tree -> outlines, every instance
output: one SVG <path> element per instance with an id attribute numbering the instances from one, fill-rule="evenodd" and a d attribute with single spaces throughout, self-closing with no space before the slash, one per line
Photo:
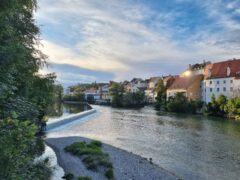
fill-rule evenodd
<path id="1" fill-rule="evenodd" d="M 166 86 L 165 88 L 164 83 L 162 79 L 159 79 L 157 85 L 156 90 L 157 94 L 156 101 L 156 106 L 154 106 L 158 109 L 164 106 L 165 106 L 166 102 Z"/>
<path id="2" fill-rule="evenodd" d="M 202 105 L 203 104 L 198 101 L 188 100 L 184 93 L 179 92 L 173 97 L 171 97 L 167 103 L 167 110 L 171 112 L 184 113 L 196 113 L 199 108 L 201 108 Z"/>
<path id="3" fill-rule="evenodd" d="M 122 102 L 122 106 L 125 107 L 140 107 L 144 106 L 145 102 L 145 96 L 143 92 L 139 92 L 133 93 L 132 92 L 128 92 L 124 94 Z"/>
<path id="4" fill-rule="evenodd" d="M 34 137 L 37 131 L 37 125 L 42 119 L 46 112 L 47 107 L 51 104 L 53 99 L 55 75 L 51 74 L 44 76 L 38 75 L 38 71 L 46 64 L 46 56 L 38 49 L 39 45 L 39 30 L 34 21 L 33 14 L 37 7 L 36 0 L 1 0 L 0 3 L 0 86 L 0 164 L 0 179 L 50 179 L 49 173 L 46 175 L 42 170 L 46 167 L 42 161 L 38 163 L 34 164 L 33 160 L 39 153 L 35 151 L 41 149 L 36 147 L 38 138 Z"/>
<path id="5" fill-rule="evenodd" d="M 0 121 L 0 145 L 1 143 L 0 150 L 0 179 L 24 179 L 28 180 L 33 179 L 50 179 L 51 172 L 49 168 L 47 168 L 47 161 L 34 163 L 34 159 L 36 156 L 36 148 L 38 148 L 37 139 L 35 135 L 37 127 L 29 121 L 20 121 L 16 119 L 8 118 Z M 44 178 L 40 178 L 42 173 L 46 176 Z M 41 163 L 46 163 L 43 167 Z M 36 170 L 40 173 L 35 174 Z"/>
<path id="6" fill-rule="evenodd" d="M 240 115 L 240 99 L 239 97 L 237 98 L 233 98 L 228 100 L 224 108 L 225 112 L 227 112 L 230 118 L 231 117 L 235 117 L 233 118 L 238 119 Z"/>
<path id="7" fill-rule="evenodd" d="M 109 90 L 110 94 L 112 97 L 112 102 L 111 102 L 113 106 L 117 107 L 121 107 L 123 105 L 122 103 L 124 91 L 124 87 L 123 84 L 119 83 L 113 82 L 110 87 Z"/>

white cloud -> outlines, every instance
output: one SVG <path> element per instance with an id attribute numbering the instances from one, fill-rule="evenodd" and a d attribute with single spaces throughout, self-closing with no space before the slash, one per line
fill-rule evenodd
<path id="1" fill-rule="evenodd" d="M 171 21 L 178 17 L 179 12 L 170 11 L 166 13 L 160 12 L 156 12 L 149 8 L 137 3 L 128 5 L 128 1 L 109 0 L 108 2 L 93 0 L 59 0 L 57 1 L 41 0 L 39 12 L 36 15 L 37 20 L 42 24 L 47 23 L 53 26 L 64 27 L 68 27 L 65 38 L 74 37 L 76 42 L 68 45 L 64 42 L 58 44 L 48 39 L 43 40 L 43 52 L 47 54 L 52 62 L 73 65 L 89 69 L 113 72 L 119 79 L 128 76 L 151 74 L 151 68 L 148 73 L 142 71 L 143 67 L 148 63 L 152 63 L 154 67 L 159 66 L 159 74 L 164 71 L 163 66 L 174 64 L 182 67 L 190 63 L 189 60 L 197 61 L 203 59 L 219 59 L 236 57 L 240 56 L 239 49 L 237 49 L 239 44 L 230 43 L 229 40 L 232 40 L 232 35 L 229 33 L 240 29 L 240 23 L 236 23 L 229 15 L 220 11 L 222 7 L 221 1 L 206 1 L 209 3 L 203 3 L 203 6 L 207 12 L 209 17 L 215 19 L 219 27 L 224 27 L 224 31 L 214 34 L 208 29 L 202 29 L 183 40 L 180 41 L 173 38 L 176 33 L 184 32 L 184 28 L 176 28 L 169 25 L 169 21 Z M 145 23 L 153 17 L 157 19 L 152 23 Z M 235 7 L 235 4 L 228 4 L 229 9 Z M 222 33 L 227 34 L 224 37 Z M 180 3 L 185 1 L 177 1 Z"/>

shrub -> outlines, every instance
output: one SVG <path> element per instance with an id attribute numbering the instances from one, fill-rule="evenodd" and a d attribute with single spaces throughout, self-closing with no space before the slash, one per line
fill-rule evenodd
<path id="1" fill-rule="evenodd" d="M 90 143 L 93 145 L 97 145 L 95 146 L 101 147 L 102 146 L 102 142 L 100 141 L 95 140 Z"/>
<path id="2" fill-rule="evenodd" d="M 113 169 L 111 168 L 110 168 L 105 172 L 105 176 L 109 179 L 113 179 L 114 177 Z"/>
<path id="3" fill-rule="evenodd" d="M 74 179 L 74 175 L 72 173 L 68 173 L 66 174 L 61 178 L 68 180 L 73 180 Z"/>
<path id="4" fill-rule="evenodd" d="M 76 142 L 64 148 L 65 151 L 71 153 L 71 154 L 79 156 L 82 160 L 87 169 L 94 171 L 97 171 L 100 165 L 103 169 L 107 170 L 106 172 L 113 167 L 112 164 L 109 159 L 109 155 L 103 152 L 101 148 L 102 144 L 100 141 L 93 141 L 89 143 L 87 143 L 83 141 L 84 142 Z"/>

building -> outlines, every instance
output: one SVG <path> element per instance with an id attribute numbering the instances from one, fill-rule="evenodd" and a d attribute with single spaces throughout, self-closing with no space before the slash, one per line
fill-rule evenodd
<path id="1" fill-rule="evenodd" d="M 166 88 L 167 89 L 168 88 L 174 83 L 175 79 L 179 77 L 179 76 L 176 75 L 172 76 L 174 75 L 170 75 L 168 76 L 164 76 L 162 77 L 164 85 Z"/>
<path id="2" fill-rule="evenodd" d="M 139 92 L 143 92 L 147 89 L 147 85 L 146 81 L 145 81 L 140 78 L 133 78 L 132 80 L 125 85 L 125 89 L 129 92 L 131 92 L 135 93 L 141 91 Z"/>
<path id="3" fill-rule="evenodd" d="M 151 77 L 150 79 L 146 80 L 147 85 L 147 89 L 145 90 L 145 94 L 148 99 L 149 102 L 155 102 L 155 99 L 157 95 L 156 90 L 157 84 L 160 79 L 161 79 L 163 78 L 159 76 L 157 77 Z"/>
<path id="4" fill-rule="evenodd" d="M 208 61 L 208 62 L 203 61 L 203 63 L 198 63 L 191 65 L 190 63 L 188 69 L 184 71 L 184 72 L 179 75 L 182 77 L 189 76 L 200 75 L 202 74 L 203 76 L 205 69 L 205 67 L 210 64 L 212 63 Z"/>
<path id="5" fill-rule="evenodd" d="M 110 101 L 111 99 L 111 97 L 109 93 L 109 84 L 104 84 L 100 86 L 99 89 L 100 98 L 101 100 Z"/>
<path id="6" fill-rule="evenodd" d="M 85 93 L 85 100 L 89 102 L 95 102 L 96 100 L 100 100 L 100 94 L 99 90 L 98 90 L 94 88 L 90 88 L 90 89 L 85 90 L 84 95 Z"/>
<path id="7" fill-rule="evenodd" d="M 202 101 L 206 102 L 207 103 L 211 102 L 211 98 L 213 95 L 217 97 L 222 94 L 229 98 L 238 97 L 240 96 L 240 59 L 232 59 L 234 60 L 229 60 L 221 62 L 210 64 L 205 67 L 204 75 L 204 79 L 202 83 Z"/>
<path id="8" fill-rule="evenodd" d="M 201 84 L 203 79 L 203 75 L 199 74 L 201 75 L 195 75 L 179 77 L 176 77 L 174 82 L 172 84 L 167 90 L 167 99 L 171 98 L 169 97 L 174 97 L 178 92 L 182 93 L 190 100 L 201 100 Z"/>

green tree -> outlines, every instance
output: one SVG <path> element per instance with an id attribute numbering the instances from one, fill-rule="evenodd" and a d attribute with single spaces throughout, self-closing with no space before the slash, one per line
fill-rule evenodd
<path id="1" fill-rule="evenodd" d="M 128 92 L 124 94 L 123 97 L 122 103 L 123 107 L 140 107 L 144 106 L 145 102 L 145 96 L 143 92 L 139 92 L 133 93 L 132 92 Z"/>
<path id="2" fill-rule="evenodd" d="M 171 112 L 184 113 L 196 113 L 199 108 L 201 108 L 202 105 L 203 104 L 198 101 L 188 100 L 184 93 L 179 92 L 173 97 L 171 97 L 167 103 L 167 110 Z"/>
<path id="3" fill-rule="evenodd" d="M 38 49 L 39 45 L 39 30 L 33 18 L 33 13 L 37 8 L 37 4 L 36 0 L 1 0 L 0 4 L 0 87 L 0 139 L 1 143 L 0 152 L 1 165 L 0 170 L 1 175 L 0 179 L 48 179 L 49 175 L 44 177 L 41 175 L 47 175 L 40 171 L 46 167 L 42 164 L 38 162 L 37 168 L 33 163 L 33 159 L 39 154 L 35 149 L 41 149 L 36 147 L 37 139 L 34 135 L 37 133 L 37 126 L 46 112 L 47 107 L 51 104 L 53 96 L 55 75 L 51 74 L 44 76 L 38 75 L 38 71 L 46 64 L 46 56 Z"/>
<path id="4" fill-rule="evenodd" d="M 233 98 L 228 100 L 224 108 L 225 112 L 227 112 L 229 116 L 229 117 L 233 117 L 238 120 L 239 120 L 240 114 L 240 99 L 238 96 L 237 98 Z"/>
<path id="5" fill-rule="evenodd" d="M 165 107 L 166 103 L 166 86 L 165 88 L 164 83 L 162 79 L 159 79 L 157 84 L 156 91 L 157 95 L 156 99 L 156 103 L 155 107 L 158 109 L 162 108 L 160 107 Z"/>
<path id="6" fill-rule="evenodd" d="M 123 99 L 123 95 L 125 91 L 124 88 L 123 84 L 119 83 L 113 82 L 110 87 L 109 90 L 109 92 L 112 97 L 112 102 L 111 102 L 113 106 L 117 107 L 121 107 L 123 105 L 122 103 Z"/>
<path id="7" fill-rule="evenodd" d="M 8 118 L 0 121 L 0 145 L 1 143 L 0 150 L 0 179 L 24 179 L 28 180 L 33 179 L 49 179 L 51 175 L 51 171 L 46 166 L 42 166 L 41 162 L 47 165 L 47 161 L 34 163 L 34 159 L 36 156 L 37 139 L 35 135 L 37 127 L 29 121 L 20 121 L 16 119 L 12 119 Z M 41 174 L 44 174 L 44 178 L 43 178 Z M 35 172 L 38 171 L 38 173 Z"/>

